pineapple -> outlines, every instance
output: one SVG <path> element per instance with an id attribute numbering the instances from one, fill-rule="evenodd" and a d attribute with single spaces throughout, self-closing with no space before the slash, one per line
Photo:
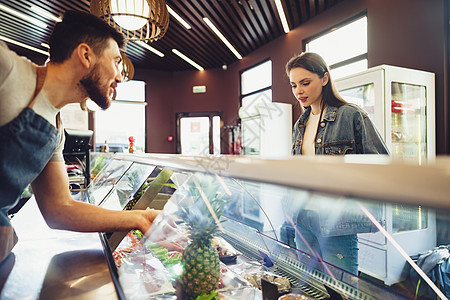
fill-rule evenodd
<path id="1" fill-rule="evenodd" d="M 191 202 L 188 207 L 184 207 L 179 210 L 180 216 L 185 222 L 188 229 L 191 242 L 185 249 L 183 253 L 182 260 L 183 270 L 181 276 L 184 290 L 190 299 L 194 299 L 201 294 L 209 294 L 218 288 L 220 272 L 219 256 L 217 251 L 212 244 L 212 238 L 219 230 L 219 226 L 212 215 L 205 202 L 205 198 L 209 199 L 209 203 L 218 220 L 223 213 L 225 203 L 217 193 L 217 189 L 203 189 L 205 194 L 203 199 L 199 191 L 191 188 L 190 191 L 190 198 Z"/>

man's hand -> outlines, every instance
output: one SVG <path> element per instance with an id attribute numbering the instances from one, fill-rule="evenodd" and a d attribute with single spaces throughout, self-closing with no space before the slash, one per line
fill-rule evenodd
<path id="1" fill-rule="evenodd" d="M 148 231 L 152 225 L 152 224 L 157 216 L 162 212 L 159 210 L 149 209 L 149 208 L 146 210 L 135 210 L 131 211 L 134 212 L 139 215 L 140 220 L 137 229 L 144 233 Z"/>
<path id="2" fill-rule="evenodd" d="M 188 242 L 187 233 L 186 229 L 175 221 L 172 216 L 167 216 L 163 214 L 165 213 L 160 213 L 153 223 L 149 230 L 145 231 L 145 237 L 151 241 L 154 242 L 170 251 L 172 250 L 179 251 L 183 251 L 186 246 Z"/>

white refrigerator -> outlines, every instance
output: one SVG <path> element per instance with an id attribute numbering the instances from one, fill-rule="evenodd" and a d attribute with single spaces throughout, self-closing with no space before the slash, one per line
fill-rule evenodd
<path id="1" fill-rule="evenodd" d="M 387 144 L 393 158 L 421 163 L 435 158 L 435 84 L 434 73 L 387 65 L 380 65 L 354 75 L 336 80 L 335 84 L 342 97 L 349 102 L 357 104 L 366 110 Z"/>
<path id="2" fill-rule="evenodd" d="M 394 160 L 404 160 L 419 164 L 435 158 L 435 85 L 433 73 L 386 65 L 381 65 L 357 74 L 336 80 L 335 84 L 337 89 L 345 100 L 359 105 L 367 112 L 385 141 Z M 383 226 L 405 252 L 410 256 L 429 250 L 436 246 L 436 228 L 435 211 L 421 206 L 414 206 L 386 203 L 384 207 L 383 218 Z M 359 270 L 382 281 L 389 286 L 405 279 L 407 275 L 406 261 L 399 255 L 398 249 L 379 232 L 358 234 L 359 262 Z"/>

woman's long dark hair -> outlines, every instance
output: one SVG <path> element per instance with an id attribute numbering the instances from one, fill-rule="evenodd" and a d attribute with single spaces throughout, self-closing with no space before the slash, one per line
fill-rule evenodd
<path id="1" fill-rule="evenodd" d="M 328 72 L 329 78 L 327 83 L 322 89 L 322 94 L 321 107 L 328 106 L 332 106 L 339 107 L 348 103 L 339 94 L 334 85 L 327 65 L 321 56 L 315 53 L 309 52 L 303 52 L 302 54 L 294 56 L 287 62 L 286 67 L 286 72 L 288 76 L 291 70 L 295 68 L 302 68 L 316 74 L 321 78 Z"/>

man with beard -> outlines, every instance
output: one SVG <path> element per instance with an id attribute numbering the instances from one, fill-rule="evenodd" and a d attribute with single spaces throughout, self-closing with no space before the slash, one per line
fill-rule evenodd
<path id="1" fill-rule="evenodd" d="M 67 174 L 62 154 L 63 142 L 62 126 L 59 121 L 59 109 L 70 103 L 81 103 L 89 97 L 103 109 L 108 108 L 117 83 L 121 81 L 119 66 L 121 60 L 120 49 L 125 43 L 123 35 L 100 19 L 87 13 L 70 11 L 65 13 L 63 21 L 56 24 L 49 41 L 50 47 L 50 59 L 45 67 L 36 66 L 29 61 L 9 50 L 5 44 L 0 42 L 0 239 L 0 262 L 9 254 L 17 239 L 8 217 L 8 212 L 17 202 L 19 197 L 26 186 L 31 183 L 36 201 L 45 220 L 51 228 L 84 232 L 106 232 L 136 229 L 146 232 L 158 213 L 154 211 L 111 211 L 87 203 L 76 201 L 71 197 Z"/>

